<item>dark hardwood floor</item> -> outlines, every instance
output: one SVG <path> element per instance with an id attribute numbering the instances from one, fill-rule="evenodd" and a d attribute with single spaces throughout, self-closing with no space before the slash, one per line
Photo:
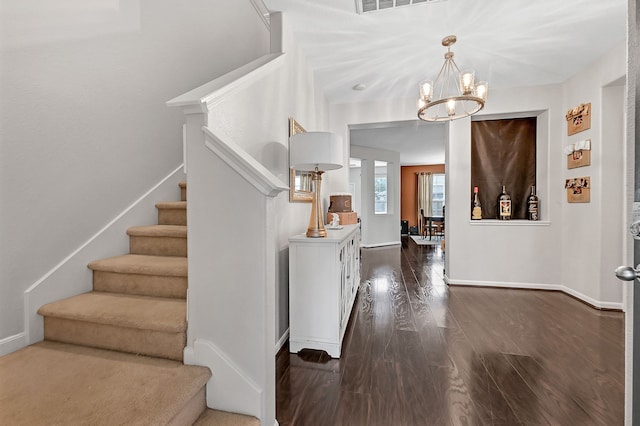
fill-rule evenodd
<path id="1" fill-rule="evenodd" d="M 404 236 L 402 247 L 362 249 L 362 281 L 346 334 L 341 359 L 331 359 L 326 353 L 310 350 L 290 355 L 286 347 L 277 356 L 277 418 L 281 426 L 347 425 L 351 426 L 456 425 L 622 425 L 624 414 L 624 321 L 623 313 L 599 311 L 559 292 L 445 286 L 443 279 L 443 255 L 439 247 L 418 245 Z"/>

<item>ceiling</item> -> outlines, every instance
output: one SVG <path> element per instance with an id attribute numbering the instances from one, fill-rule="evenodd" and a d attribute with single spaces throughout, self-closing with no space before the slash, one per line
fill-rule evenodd
<path id="1" fill-rule="evenodd" d="M 444 123 L 429 123 L 417 120 L 382 123 L 370 123 L 362 125 L 350 125 L 350 144 L 364 146 L 383 150 L 400 152 L 400 165 L 445 164 L 445 145 L 447 129 Z"/>
<path id="2" fill-rule="evenodd" d="M 476 70 L 476 79 L 489 81 L 489 103 L 492 89 L 561 83 L 626 39 L 627 0 L 449 0 L 428 2 L 363 14 L 356 13 L 356 0 L 263 0 L 270 11 L 282 11 L 314 73 L 317 83 L 323 88 L 330 103 L 347 103 L 398 98 L 417 98 L 418 82 L 427 79 L 434 79 L 443 63 L 446 50 L 441 44 L 442 37 L 452 34 L 457 35 L 457 43 L 451 47 L 460 69 L 472 68 Z M 356 85 L 366 85 L 365 90 L 353 90 Z"/>

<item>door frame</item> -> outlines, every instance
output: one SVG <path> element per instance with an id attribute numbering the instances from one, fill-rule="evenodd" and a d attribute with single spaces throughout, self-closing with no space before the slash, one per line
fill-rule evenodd
<path id="1" fill-rule="evenodd" d="M 637 67 L 640 62 L 638 51 L 638 37 L 640 21 L 639 10 L 636 5 L 636 0 L 628 0 L 628 25 L 627 48 L 628 60 L 627 67 L 627 113 L 626 118 L 628 155 L 627 160 L 629 183 L 633 181 L 634 185 L 629 185 L 629 191 L 633 188 L 633 196 L 629 197 L 633 202 L 627 212 L 628 224 L 633 223 L 633 210 L 640 206 L 640 125 L 638 125 L 640 114 L 638 103 L 640 99 L 640 74 Z M 635 289 L 640 282 L 636 280 L 625 284 L 625 304 L 626 308 L 625 323 L 625 425 L 640 424 L 640 297 L 634 297 Z M 633 240 L 633 250 L 627 255 L 629 262 L 633 256 L 633 266 L 640 264 L 640 240 Z"/>

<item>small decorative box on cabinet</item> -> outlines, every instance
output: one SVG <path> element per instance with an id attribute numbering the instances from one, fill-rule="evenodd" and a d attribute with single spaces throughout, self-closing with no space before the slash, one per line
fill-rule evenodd
<path id="1" fill-rule="evenodd" d="M 304 233 L 289 238 L 289 303 L 290 327 L 289 346 L 290 352 L 295 353 L 303 349 L 325 350 L 332 358 L 340 358 L 341 346 L 360 281 L 360 225 L 356 225 L 345 225 L 341 230 L 327 230 L 328 238 L 307 238 Z"/>

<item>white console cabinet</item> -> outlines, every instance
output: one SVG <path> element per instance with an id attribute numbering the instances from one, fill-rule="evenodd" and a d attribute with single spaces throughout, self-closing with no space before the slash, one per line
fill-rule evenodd
<path id="1" fill-rule="evenodd" d="M 289 304 L 290 326 L 289 349 L 294 353 L 306 348 L 326 351 L 333 358 L 340 358 L 342 341 L 360 282 L 360 225 L 344 225 L 342 230 L 327 230 L 328 238 L 308 238 L 303 234 L 289 238 Z"/>

